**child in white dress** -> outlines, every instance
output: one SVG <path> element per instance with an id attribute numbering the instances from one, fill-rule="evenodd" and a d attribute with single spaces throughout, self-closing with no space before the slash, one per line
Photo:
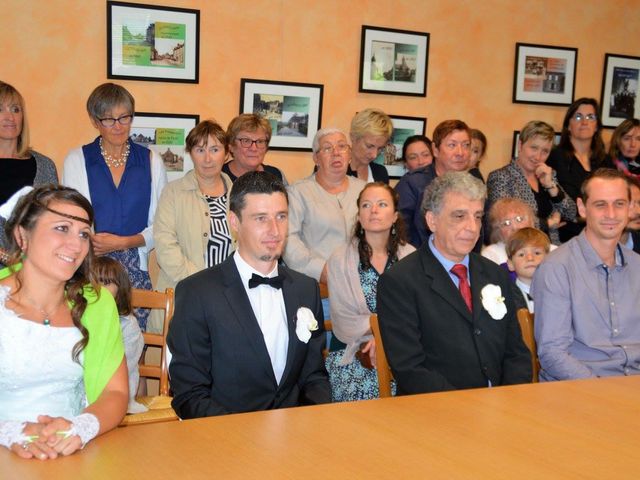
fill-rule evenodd
<path id="1" fill-rule="evenodd" d="M 105 256 L 95 257 L 93 265 L 97 279 L 113 296 L 117 305 L 125 350 L 125 354 L 128 372 L 129 386 L 129 398 L 127 414 L 146 412 L 147 408 L 135 400 L 135 396 L 138 389 L 139 379 L 138 363 L 144 348 L 144 340 L 137 319 L 132 313 L 131 298 L 131 284 L 127 273 L 123 266 L 116 260 Z"/>

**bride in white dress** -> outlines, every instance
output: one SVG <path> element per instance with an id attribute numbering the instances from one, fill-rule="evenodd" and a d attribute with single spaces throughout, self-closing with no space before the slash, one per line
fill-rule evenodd
<path id="1" fill-rule="evenodd" d="M 10 266 L 0 271 L 0 443 L 21 457 L 45 459 L 72 454 L 96 436 L 117 426 L 126 412 L 128 397 L 128 382 L 117 310 L 112 295 L 96 285 L 91 272 L 91 243 L 93 212 L 90 203 L 74 189 L 50 185 L 36 188 L 20 200 L 7 223 L 9 262 Z"/>

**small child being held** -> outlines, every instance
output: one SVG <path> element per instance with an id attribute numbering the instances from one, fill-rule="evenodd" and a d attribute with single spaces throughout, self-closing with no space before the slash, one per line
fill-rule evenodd
<path id="1" fill-rule="evenodd" d="M 140 413 L 148 410 L 145 406 L 135 401 L 135 396 L 138 389 L 139 377 L 138 363 L 144 348 L 144 339 L 136 317 L 132 314 L 131 297 L 131 284 L 127 273 L 122 265 L 114 259 L 104 256 L 94 258 L 94 271 L 98 280 L 114 297 L 120 317 L 120 324 L 122 332 L 129 380 L 129 401 L 127 413 Z"/>
<path id="2" fill-rule="evenodd" d="M 542 231 L 534 228 L 526 227 L 515 232 L 506 243 L 506 250 L 508 259 L 507 264 L 510 271 L 515 272 L 517 277 L 516 284 L 522 292 L 524 302 L 519 301 L 516 297 L 516 305 L 523 308 L 526 307 L 532 313 L 534 313 L 534 303 L 529 293 L 530 285 L 534 274 L 537 268 L 549 252 L 551 243 L 549 237 Z"/>

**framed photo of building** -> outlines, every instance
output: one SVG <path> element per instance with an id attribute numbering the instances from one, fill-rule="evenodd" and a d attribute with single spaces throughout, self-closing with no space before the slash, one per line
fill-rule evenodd
<path id="1" fill-rule="evenodd" d="M 131 140 L 148 148 L 156 153 L 162 158 L 169 181 L 176 180 L 193 168 L 193 163 L 190 157 L 185 151 L 185 141 L 188 134 L 199 122 L 199 115 L 139 112 L 135 112 L 130 135 Z"/>
<path id="2" fill-rule="evenodd" d="M 313 139 L 321 124 L 323 93 L 323 85 L 319 84 L 297 83 L 250 79 L 242 78 L 241 83 L 240 113 L 255 113 L 265 118 L 270 122 L 272 129 L 272 134 L 269 148 L 275 150 L 311 151 Z"/>
<path id="3" fill-rule="evenodd" d="M 392 120 L 393 126 L 393 133 L 389 143 L 385 149 L 374 161 L 385 166 L 391 179 L 398 179 L 404 175 L 407 171 L 402 158 L 402 151 L 403 145 L 406 139 L 414 135 L 425 135 L 427 120 L 425 117 L 417 117 L 389 115 Z"/>
<path id="4" fill-rule="evenodd" d="M 359 81 L 359 92 L 416 96 L 426 97 L 429 41 L 429 33 L 385 28 L 363 25 L 361 36 L 361 47 Z"/>
<path id="5" fill-rule="evenodd" d="M 516 43 L 515 67 L 513 93 L 513 103 L 564 105 L 570 105 L 574 99 L 576 70 L 578 50 L 575 48 Z"/>
<path id="6" fill-rule="evenodd" d="M 107 78 L 114 79 L 199 83 L 199 10 L 112 1 L 107 1 Z"/>
<path id="7" fill-rule="evenodd" d="M 512 158 L 515 159 L 518 157 L 518 144 L 520 133 L 519 129 L 513 132 L 512 149 Z M 554 140 L 553 142 L 553 146 L 559 145 L 561 137 L 561 132 L 555 132 Z"/>
<path id="8" fill-rule="evenodd" d="M 640 57 L 627 56 L 607 53 L 605 57 L 601 96 L 601 120 L 604 127 L 615 128 L 625 119 L 638 118 L 640 114 L 640 97 L 639 92 L 640 70 Z"/>

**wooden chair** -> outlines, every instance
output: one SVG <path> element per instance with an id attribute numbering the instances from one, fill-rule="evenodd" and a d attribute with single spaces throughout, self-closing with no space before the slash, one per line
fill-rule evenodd
<path id="1" fill-rule="evenodd" d="M 319 282 L 319 286 L 320 294 L 321 298 L 324 299 L 329 297 L 328 286 L 326 283 Z"/>
<path id="2" fill-rule="evenodd" d="M 528 349 L 530 350 L 533 376 L 532 381 L 533 383 L 537 383 L 540 366 L 537 354 L 537 347 L 534 334 L 534 315 L 526 308 L 522 308 L 517 311 L 517 317 L 522 333 L 523 340 Z"/>
<path id="3" fill-rule="evenodd" d="M 385 354 L 383 342 L 381 337 L 377 313 L 370 316 L 370 324 L 372 332 L 376 342 L 376 367 L 379 386 L 379 390 L 380 398 L 387 398 L 392 396 L 391 385 L 393 377 Z"/>
<path id="4" fill-rule="evenodd" d="M 150 409 L 146 412 L 128 415 L 121 422 L 120 426 L 125 426 L 179 420 L 171 406 L 171 399 L 169 391 L 168 365 L 166 355 L 166 339 L 170 322 L 174 312 L 174 290 L 168 287 L 164 292 L 152 291 L 140 289 L 132 289 L 132 304 L 134 308 L 156 309 L 164 311 L 164 319 L 162 333 L 143 333 L 145 348 L 152 348 L 159 349 L 160 357 L 159 364 L 149 364 L 145 359 L 145 354 L 140 362 L 139 369 L 141 381 L 150 378 L 159 379 L 159 396 L 136 397 L 136 400 Z"/>

